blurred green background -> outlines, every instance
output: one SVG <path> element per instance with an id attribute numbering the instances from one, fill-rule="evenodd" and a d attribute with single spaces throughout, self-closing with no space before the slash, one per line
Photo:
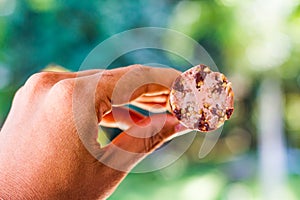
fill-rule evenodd
<path id="1" fill-rule="evenodd" d="M 111 0 L 92 0 L 88 1 L 70 0 L 0 0 L 0 126 L 2 126 L 9 110 L 14 94 L 30 75 L 39 71 L 49 64 L 54 63 L 73 71 L 78 70 L 85 57 L 96 45 L 115 34 L 129 29 L 149 26 L 170 28 L 182 32 L 197 41 L 207 50 L 221 71 L 231 80 L 235 94 L 235 111 L 231 120 L 225 124 L 221 137 L 210 154 L 202 160 L 198 158 L 199 147 L 204 138 L 204 134 L 197 134 L 195 141 L 184 155 L 170 166 L 155 172 L 140 174 L 130 174 L 109 199 L 125 200 L 196 199 L 215 200 L 281 199 L 294 200 L 300 199 L 300 27 L 300 0 L 201 0 L 195 1 L 161 0 L 146 1 L 140 0 L 123 1 Z M 113 67 L 151 61 L 166 64 L 180 69 L 181 63 L 174 60 L 170 61 L 168 56 L 161 56 L 163 52 L 153 50 L 135 55 L 124 56 L 113 63 Z"/>

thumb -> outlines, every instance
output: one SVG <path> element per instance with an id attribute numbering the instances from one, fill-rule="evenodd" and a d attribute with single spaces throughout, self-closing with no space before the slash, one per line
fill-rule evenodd
<path id="1" fill-rule="evenodd" d="M 135 125 L 123 132 L 114 139 L 110 144 L 103 148 L 102 147 L 101 155 L 98 156 L 98 160 L 102 163 L 106 165 L 119 171 L 128 172 L 140 161 L 149 154 L 161 145 L 176 132 L 176 128 L 179 123 L 177 119 L 173 116 L 169 114 L 158 114 L 144 119 L 140 121 Z"/>

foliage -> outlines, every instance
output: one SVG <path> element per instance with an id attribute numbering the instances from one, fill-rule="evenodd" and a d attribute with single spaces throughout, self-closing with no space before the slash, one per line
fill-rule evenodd
<path id="1" fill-rule="evenodd" d="M 55 63 L 74 71 L 78 70 L 83 60 L 92 49 L 101 42 L 115 34 L 133 28 L 150 26 L 171 28 L 186 34 L 199 42 L 209 53 L 221 71 L 226 74 L 233 83 L 236 99 L 235 112 L 232 118 L 224 127 L 223 135 L 211 155 L 202 162 L 192 156 L 198 152 L 198 145 L 192 145 L 181 160 L 173 165 L 181 165 L 185 167 L 169 168 L 158 172 L 141 175 L 131 174 L 110 199 L 141 199 L 142 194 L 150 199 L 162 199 L 191 198 L 187 196 L 177 196 L 175 192 L 187 187 L 189 178 L 198 177 L 201 185 L 201 177 L 208 181 L 212 181 L 212 189 L 219 189 L 209 199 L 233 199 L 237 197 L 230 193 L 235 191 L 252 196 L 259 197 L 258 182 L 248 175 L 234 180 L 227 175 L 234 171 L 226 166 L 232 165 L 236 162 L 246 169 L 250 159 L 254 164 L 254 172 L 249 173 L 254 176 L 259 172 L 255 169 L 260 160 L 255 155 L 259 152 L 257 124 L 260 118 L 258 110 L 259 87 L 262 81 L 269 77 L 274 78 L 281 83 L 282 93 L 285 110 L 283 114 L 284 126 L 284 138 L 287 142 L 286 150 L 295 152 L 287 155 L 293 163 L 285 163 L 293 168 L 288 171 L 291 188 L 291 199 L 299 197 L 299 192 L 294 186 L 299 184 L 300 164 L 295 164 L 299 160 L 300 136 L 300 127 L 297 122 L 300 108 L 300 70 L 299 66 L 300 60 L 300 2 L 296 0 L 261 1 L 213 0 L 184 1 L 174 0 L 145 1 L 139 0 L 128 1 L 106 0 L 93 0 L 89 1 L 67 0 L 2 0 L 0 4 L 0 125 L 2 125 L 8 113 L 14 94 L 30 75 L 41 70 L 50 63 Z M 133 54 L 122 57 L 115 61 L 111 67 L 123 66 L 138 62 L 139 54 Z M 178 67 L 182 63 L 171 62 L 166 58 L 161 56 L 161 51 L 144 52 L 149 60 L 157 58 L 160 62 Z M 205 165 L 210 165 L 212 171 L 206 170 Z M 203 141 L 199 135 L 196 141 Z M 242 175 L 247 174 L 247 170 L 242 171 Z M 167 175 L 157 177 L 159 173 Z M 183 173 L 177 176 L 176 171 Z"/>

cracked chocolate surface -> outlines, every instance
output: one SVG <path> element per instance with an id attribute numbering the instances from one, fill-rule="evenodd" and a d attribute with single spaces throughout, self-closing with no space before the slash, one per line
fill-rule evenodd
<path id="1" fill-rule="evenodd" d="M 203 132 L 206 132 L 214 130 L 220 127 L 224 122 L 230 118 L 233 112 L 233 97 L 234 95 L 231 86 L 231 84 L 224 75 L 218 72 L 212 72 L 206 65 L 198 65 L 182 73 L 175 81 L 172 88 L 170 96 L 170 103 L 174 114 L 183 125 L 190 129 L 199 130 Z"/>

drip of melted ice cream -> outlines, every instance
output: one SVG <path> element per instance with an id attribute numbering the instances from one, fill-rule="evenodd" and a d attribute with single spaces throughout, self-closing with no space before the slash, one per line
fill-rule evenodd
<path id="1" fill-rule="evenodd" d="M 224 75 L 218 72 L 212 72 L 206 65 L 198 65 L 182 73 L 175 81 L 172 87 L 170 98 L 170 102 L 173 112 L 183 125 L 190 129 L 198 130 L 205 132 L 214 130 L 220 127 L 224 122 L 224 121 L 229 119 L 233 112 L 233 92 L 231 86 L 231 84 Z"/>

